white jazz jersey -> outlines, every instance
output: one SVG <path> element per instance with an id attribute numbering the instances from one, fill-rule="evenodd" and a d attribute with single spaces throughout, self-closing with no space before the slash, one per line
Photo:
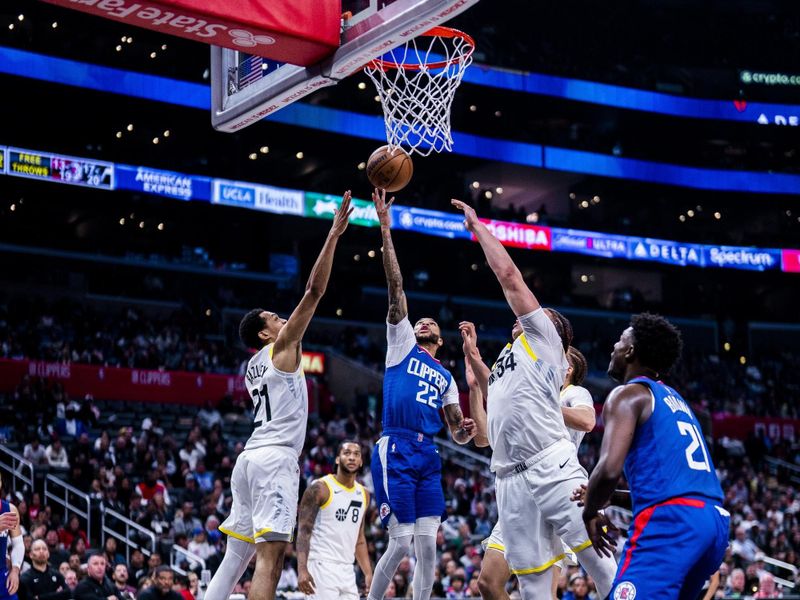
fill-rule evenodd
<path id="1" fill-rule="evenodd" d="M 312 530 L 308 560 L 339 563 L 353 566 L 355 559 L 355 549 L 367 507 L 367 495 L 364 486 L 356 482 L 353 488 L 347 488 L 337 481 L 333 475 L 328 475 L 319 480 L 327 486 L 330 494 L 327 502 L 321 506 Z"/>
<path id="2" fill-rule="evenodd" d="M 302 450 L 306 434 L 308 411 L 308 393 L 304 374 L 301 365 L 294 373 L 286 373 L 275 368 L 272 362 L 273 344 L 269 344 L 263 348 L 250 359 L 245 377 L 245 384 L 254 404 L 254 430 L 244 448 L 248 450 L 268 446 L 281 446 L 293 449 L 298 456 Z"/>
<path id="3" fill-rule="evenodd" d="M 594 403 L 590 392 L 582 386 L 569 385 L 561 391 L 560 397 L 562 406 L 567 407 L 587 406 L 594 410 Z M 580 430 L 568 428 L 568 432 L 571 440 L 575 446 L 576 450 L 578 450 L 586 432 Z"/>
<path id="4" fill-rule="evenodd" d="M 541 308 L 518 318 L 524 333 L 504 348 L 493 367 L 489 380 L 487 406 L 488 436 L 492 451 L 491 471 L 512 467 L 532 457 L 562 439 L 570 439 L 561 413 L 560 392 L 569 366 L 557 331 L 545 312 Z"/>

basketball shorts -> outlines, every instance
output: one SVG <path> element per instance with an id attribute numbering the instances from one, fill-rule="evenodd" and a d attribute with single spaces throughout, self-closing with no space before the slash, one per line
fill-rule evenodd
<path id="1" fill-rule="evenodd" d="M 572 552 L 576 554 L 591 545 L 582 520 L 582 508 L 570 500 L 572 490 L 587 482 L 586 470 L 579 463 L 575 449 L 571 442 L 565 439 L 555 443 L 527 461 L 514 468 L 497 472 L 496 488 L 500 526 L 505 548 L 505 555 L 512 573 L 519 575 L 542 573 L 564 558 L 564 548 L 560 541 Z"/>
<path id="2" fill-rule="evenodd" d="M 313 596 L 305 596 L 309 599 L 320 600 L 359 600 L 360 595 L 356 584 L 355 571 L 353 565 L 308 559 L 308 569 L 314 581 L 316 592 Z"/>
<path id="3" fill-rule="evenodd" d="M 235 463 L 231 478 L 232 506 L 230 515 L 219 527 L 220 531 L 235 538 L 252 543 L 268 541 L 292 541 L 298 505 L 299 470 L 297 453 L 292 449 L 278 446 L 267 446 L 243 451 Z"/>
<path id="4" fill-rule="evenodd" d="M 553 536 L 551 540 L 551 549 L 552 557 L 558 559 L 552 566 L 558 566 L 563 569 L 566 566 L 577 565 L 577 559 L 575 555 L 567 545 L 553 532 Z M 493 550 L 497 551 L 505 555 L 505 546 L 502 534 L 502 529 L 499 523 L 496 523 L 488 537 L 482 541 L 481 545 L 484 551 Z"/>
<path id="5" fill-rule="evenodd" d="M 695 600 L 707 579 L 718 569 L 727 549 L 730 515 L 713 501 L 694 498 L 674 498 L 642 510 L 635 516 L 609 596 L 613 600 L 651 599 L 656 600 Z"/>
<path id="6" fill-rule="evenodd" d="M 407 434 L 392 432 L 381 437 L 372 456 L 371 464 L 376 503 L 382 523 L 387 526 L 393 514 L 399 523 L 413 523 L 420 517 L 440 517 L 444 514 L 445 505 L 441 479 L 441 460 L 435 444 L 429 439 L 411 432 Z"/>

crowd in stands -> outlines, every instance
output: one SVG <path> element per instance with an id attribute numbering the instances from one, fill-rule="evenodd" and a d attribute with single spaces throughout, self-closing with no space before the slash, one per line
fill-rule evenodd
<path id="1" fill-rule="evenodd" d="M 152 410 L 133 426 L 112 429 L 111 412 L 103 402 L 79 402 L 66 398 L 59 386 L 40 379 L 25 379 L 10 402 L 19 407 L 33 406 L 31 390 L 35 390 L 46 405 L 53 406 L 55 429 L 29 428 L 29 439 L 19 440 L 21 453 L 42 470 L 54 473 L 89 493 L 95 508 L 112 509 L 155 533 L 158 543 L 152 556 L 124 546 L 108 535 L 101 545 L 97 530 L 89 540 L 83 520 L 45 502 L 38 490 L 16 490 L 8 496 L 19 507 L 28 555 L 21 600 L 37 598 L 28 591 L 39 570 L 54 568 L 63 578 L 62 593 L 51 600 L 99 598 L 99 592 L 122 599 L 167 600 L 166 593 L 173 586 L 185 600 L 202 598 L 201 566 L 181 559 L 179 566 L 187 575 L 165 568 L 173 543 L 200 557 L 213 574 L 225 550 L 225 537 L 218 528 L 232 506 L 229 485 L 233 464 L 243 448 L 243 437 L 227 433 L 250 417 L 237 409 L 207 406 L 190 416 L 185 433 L 160 427 L 159 410 Z M 766 470 L 765 453 L 790 462 L 800 457 L 800 446 L 786 441 L 776 442 L 762 437 L 735 448 L 715 444 L 716 466 L 726 493 L 725 507 L 732 513 L 732 543 L 721 570 L 718 598 L 781 598 L 774 576 L 792 579 L 787 571 L 773 573 L 764 555 L 800 567 L 800 497 L 791 484 Z M 447 499 L 447 514 L 437 538 L 439 557 L 434 597 L 459 599 L 478 596 L 477 579 L 483 555 L 481 543 L 498 517 L 492 478 L 483 468 L 470 471 L 446 462 L 443 483 Z M 379 433 L 374 415 L 360 409 L 353 413 L 341 411 L 310 425 L 301 462 L 301 493 L 311 481 L 333 471 L 336 445 L 343 439 L 358 439 L 362 445 L 366 462 L 360 477 L 367 487 L 373 487 L 368 458 Z M 574 565 L 563 571 L 558 597 L 570 599 L 597 598 L 593 582 Z M 378 559 L 387 541 L 374 505 L 367 515 L 367 538 L 372 559 Z M 413 556 L 402 562 L 389 593 L 397 597 L 409 596 L 414 567 Z M 289 549 L 279 588 L 288 595 L 298 586 L 294 553 Z M 600 433 L 588 434 L 580 450 L 581 462 L 590 470 L 597 458 Z M 65 434 L 69 418 L 57 416 L 62 406 L 78 424 L 76 436 Z M 236 593 L 247 594 L 252 571 L 246 572 Z M 513 580 L 509 590 L 516 596 Z M 146 540 L 132 537 L 140 545 Z"/>

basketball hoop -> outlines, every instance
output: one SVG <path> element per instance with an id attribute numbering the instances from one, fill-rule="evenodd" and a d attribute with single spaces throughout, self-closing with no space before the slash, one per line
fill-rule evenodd
<path id="1" fill-rule="evenodd" d="M 364 70 L 376 86 L 383 108 L 387 138 L 390 148 L 401 146 L 410 153 L 415 152 L 425 157 L 434 152 L 451 151 L 453 143 L 451 134 L 450 113 L 453 97 L 467 67 L 471 64 L 475 43 L 471 36 L 458 30 L 441 26 L 437 26 L 369 63 Z"/>

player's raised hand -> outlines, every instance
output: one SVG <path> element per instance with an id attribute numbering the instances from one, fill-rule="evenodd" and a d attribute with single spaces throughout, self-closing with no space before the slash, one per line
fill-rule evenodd
<path id="1" fill-rule="evenodd" d="M 299 569 L 298 578 L 298 589 L 302 592 L 307 595 L 314 595 L 316 591 L 315 587 L 315 583 L 313 578 L 309 572 L 307 568 L 303 569 Z"/>
<path id="2" fill-rule="evenodd" d="M 329 234 L 336 237 L 340 237 L 347 227 L 351 214 L 352 216 L 353 209 L 351 206 L 351 191 L 349 190 L 344 193 L 341 205 L 335 212 L 333 223 Z"/>
<path id="3" fill-rule="evenodd" d="M 382 188 L 376 188 L 372 194 L 372 199 L 375 206 L 377 215 L 379 222 L 382 227 L 391 227 L 391 221 L 390 208 L 396 198 L 393 195 L 387 203 L 386 201 L 386 190 Z"/>
<path id="4" fill-rule="evenodd" d="M 451 199 L 451 204 L 458 209 L 463 211 L 465 219 L 464 222 L 465 227 L 468 231 L 472 232 L 475 226 L 479 221 L 475 210 L 470 206 L 462 201 L 455 199 Z"/>
<path id="5" fill-rule="evenodd" d="M 592 515 L 584 512 L 583 518 L 589 538 L 591 541 L 594 549 L 600 557 L 613 557 L 616 546 L 616 542 L 610 534 L 618 530 L 609 520 L 605 514 L 598 512 Z"/>
<path id="6" fill-rule="evenodd" d="M 16 528 L 19 523 L 19 519 L 16 513 L 10 511 L 5 513 L 0 514 L 0 532 L 7 530 L 12 530 Z"/>
<path id="7" fill-rule="evenodd" d="M 475 326 L 472 322 L 466 321 L 459 322 L 459 330 L 462 336 L 462 349 L 466 357 L 469 356 L 475 352 L 477 352 L 477 335 Z"/>
<path id="8" fill-rule="evenodd" d="M 581 484 L 579 488 L 575 488 L 573 491 L 570 499 L 574 502 L 577 502 L 578 506 L 583 507 L 585 502 L 587 486 L 585 484 Z"/>

